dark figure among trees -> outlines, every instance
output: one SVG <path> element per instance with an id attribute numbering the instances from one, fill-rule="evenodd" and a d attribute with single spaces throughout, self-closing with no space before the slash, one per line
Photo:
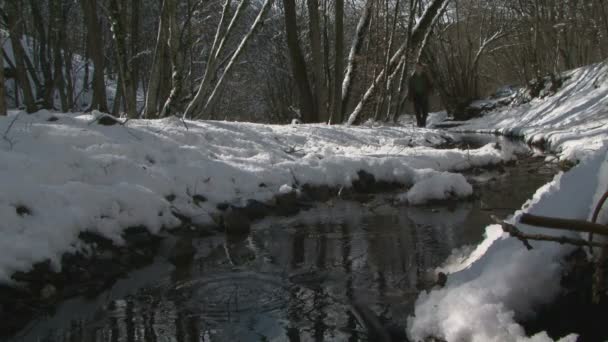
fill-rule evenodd
<path id="1" fill-rule="evenodd" d="M 432 91 L 433 87 L 432 81 L 424 64 L 419 62 L 416 65 L 415 71 L 410 78 L 408 96 L 413 101 L 417 124 L 418 127 L 425 127 L 429 109 L 429 97 Z"/>

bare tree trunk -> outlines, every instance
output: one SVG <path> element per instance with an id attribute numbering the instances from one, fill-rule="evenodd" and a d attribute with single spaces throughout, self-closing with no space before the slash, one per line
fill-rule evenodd
<path id="1" fill-rule="evenodd" d="M 139 48 L 140 16 L 140 12 L 141 4 L 142 0 L 131 0 L 131 29 L 130 27 L 131 58 L 130 63 L 131 67 L 133 87 L 134 87 L 136 92 L 137 92 L 139 81 L 139 65 L 140 67 L 138 52 L 139 54 Z"/>
<path id="2" fill-rule="evenodd" d="M 386 73 L 394 74 L 394 67 L 398 64 L 405 63 L 405 56 L 409 55 L 408 51 L 413 51 L 413 55 L 418 58 L 419 54 L 426 42 L 428 36 L 437 18 L 442 14 L 450 0 L 433 0 L 427 8 L 413 30 L 411 38 L 402 44 L 398 50 L 394 53 L 389 62 L 389 68 L 381 71 L 369 87 L 359 103 L 350 115 L 348 120 L 348 124 L 354 124 L 365 106 L 377 88 L 377 84 L 381 81 Z"/>
<path id="3" fill-rule="evenodd" d="M 204 104 L 204 96 L 207 94 L 210 87 L 211 81 L 215 74 L 216 70 L 217 57 L 221 52 L 221 47 L 225 41 L 229 33 L 229 27 L 231 30 L 231 24 L 225 31 L 225 24 L 229 14 L 231 0 L 225 0 L 222 11 L 221 17 L 217 27 L 212 46 L 210 50 L 202 81 L 196 94 L 184 113 L 184 117 L 198 117 L 202 116 L 201 108 Z M 246 1 L 245 0 L 241 0 L 230 22 L 230 24 L 234 23 Z"/>
<path id="4" fill-rule="evenodd" d="M 161 117 L 166 117 L 174 114 L 179 110 L 177 104 L 181 95 L 183 83 L 182 66 L 182 56 L 180 44 L 180 36 L 176 7 L 176 0 L 165 0 L 167 12 L 167 16 L 169 20 L 169 38 L 168 45 L 171 57 L 172 73 L 172 87 L 171 92 L 165 104 L 161 113 Z"/>
<path id="5" fill-rule="evenodd" d="M 350 97 L 351 96 L 353 80 L 358 66 L 358 57 L 364 42 L 366 33 L 367 33 L 371 19 L 371 12 L 375 0 L 367 0 L 364 9 L 357 26 L 354 38 L 351 45 L 347 63 L 346 72 L 342 86 L 341 99 L 342 103 L 341 107 L 342 111 L 341 115 L 343 116 L 347 108 Z"/>
<path id="6" fill-rule="evenodd" d="M 231 69 L 232 67 L 243 51 L 245 46 L 250 39 L 257 31 L 260 27 L 266 14 L 272 6 L 273 0 L 265 0 L 265 1 L 249 31 L 247 33 L 242 39 L 240 43 L 230 59 L 224 70 L 222 74 L 218 80 L 213 90 L 209 96 L 203 108 L 203 114 L 207 109 L 213 102 L 218 91 L 222 84 L 225 77 Z M 229 28 L 230 31 L 230 25 Z"/>
<path id="7" fill-rule="evenodd" d="M 50 0 L 50 20 L 52 23 L 52 30 L 49 35 L 49 40 L 51 43 L 53 52 L 54 74 L 54 84 L 53 88 L 59 92 L 61 105 L 61 109 L 64 113 L 68 111 L 68 103 L 66 91 L 66 84 L 63 70 L 64 62 L 63 64 L 62 44 L 64 28 L 64 24 L 61 5 L 61 0 Z"/>
<path id="8" fill-rule="evenodd" d="M 123 93 L 125 111 L 128 117 L 133 118 L 137 117 L 136 97 L 136 93 L 132 78 L 132 73 L 129 65 L 129 56 L 127 44 L 127 33 L 124 29 L 127 27 L 126 22 L 123 17 L 124 13 L 124 9 L 121 0 L 110 0 L 109 4 L 111 25 L 114 36 L 116 48 L 117 60 L 120 78 L 122 79 L 122 95 Z"/>
<path id="9" fill-rule="evenodd" d="M 116 116 L 120 114 L 122 98 L 123 98 L 123 94 L 121 90 L 123 86 L 122 78 L 119 74 L 117 81 L 116 91 L 112 107 L 112 114 Z"/>
<path id="10" fill-rule="evenodd" d="M 333 91 L 334 95 L 333 110 L 332 114 L 330 118 L 330 123 L 335 122 L 340 123 L 343 121 L 342 112 L 342 82 L 344 77 L 343 56 L 344 39 L 343 24 L 344 0 L 335 0 L 335 51 L 334 74 L 334 86 Z"/>
<path id="11" fill-rule="evenodd" d="M 89 53 L 93 61 L 94 66 L 93 75 L 93 97 L 90 107 L 87 111 L 96 109 L 102 112 L 107 112 L 108 110 L 104 71 L 105 57 L 103 53 L 103 38 L 101 32 L 99 20 L 97 14 L 97 0 L 81 0 L 81 4 L 84 20 L 87 26 L 87 37 Z"/>
<path id="12" fill-rule="evenodd" d="M 314 79 L 313 80 L 317 115 L 320 122 L 326 122 L 330 119 L 327 112 L 328 100 L 327 91 L 323 68 L 323 56 L 321 48 L 321 38 L 319 12 L 319 5 L 318 0 L 308 0 L 307 2 L 309 15 L 309 35 L 311 46 Z"/>
<path id="13" fill-rule="evenodd" d="M 6 116 L 7 114 L 6 98 L 5 89 L 4 65 L 4 63 L 3 62 L 0 65 L 0 116 Z M 4 46 L 5 40 L 3 33 L 0 33 L 0 46 Z M 3 61 L 3 58 L 4 57 L 0 57 L 0 61 Z"/>
<path id="14" fill-rule="evenodd" d="M 405 84 L 410 63 L 408 63 L 411 56 L 406 56 L 406 62 L 402 66 L 397 91 L 397 103 L 394 111 L 392 115 L 392 121 L 397 120 L 403 109 L 407 97 L 406 94 L 407 88 Z M 414 16 L 411 14 L 408 20 L 407 36 L 410 37 L 413 29 L 414 21 Z M 411 13 L 415 13 L 416 8 L 421 4 L 418 0 L 410 0 L 410 9 Z M 406 46 L 406 51 L 410 49 Z M 410 40 L 408 37 L 408 46 Z M 387 117 L 387 120 L 391 119 Z"/>
<path id="15" fill-rule="evenodd" d="M 9 0 L 6 5 L 8 26 L 10 39 L 13 48 L 14 60 L 16 68 L 16 80 L 23 92 L 25 106 L 28 113 L 32 113 L 38 110 L 37 109 L 27 73 L 24 60 L 25 54 L 21 43 L 21 39 L 23 35 L 23 22 L 19 13 L 18 0 Z"/>
<path id="16" fill-rule="evenodd" d="M 185 117 L 195 117 L 199 118 L 203 116 L 209 100 L 205 101 L 205 97 L 210 91 L 212 82 L 218 70 L 221 54 L 223 53 L 225 45 L 237 22 L 243 13 L 245 8 L 249 2 L 248 0 L 241 0 L 235 11 L 224 33 L 225 22 L 228 16 L 230 7 L 230 0 L 226 0 L 222 11 L 222 15 L 216 31 L 214 40 L 202 80 L 197 93 L 189 105 L 184 114 Z"/>
<path id="17" fill-rule="evenodd" d="M 38 98 L 42 97 L 43 101 L 42 104 L 42 108 L 49 109 L 53 109 L 53 104 L 54 82 L 50 64 L 50 59 L 47 48 L 49 43 L 49 38 L 44 28 L 43 21 L 39 6 L 39 2 L 35 0 L 29 0 L 30 7 L 34 22 L 40 23 L 35 26 L 38 33 L 37 40 L 39 44 L 38 53 L 39 64 L 44 78 L 44 84 L 41 92 L 38 93 Z M 49 31 L 50 33 L 50 26 Z"/>
<path id="18" fill-rule="evenodd" d="M 375 114 L 375 120 L 379 120 L 380 114 L 386 103 L 386 112 L 390 113 L 392 102 L 392 96 L 393 84 L 392 79 L 385 77 L 384 82 L 384 92 L 382 95 L 379 107 Z M 390 61 L 389 57 L 392 52 L 396 27 L 400 5 L 400 0 L 397 0 L 396 2 L 394 14 L 392 24 L 389 35 L 389 43 L 387 48 L 387 52 L 385 62 L 385 68 L 388 69 L 388 65 Z M 389 23 L 387 18 L 387 28 Z M 387 14 L 388 12 L 388 5 L 387 7 Z"/>
<path id="19" fill-rule="evenodd" d="M 167 43 L 168 19 L 166 14 L 167 0 L 163 0 L 161 6 L 161 11 L 158 30 L 155 50 L 152 65 L 152 69 L 150 73 L 145 105 L 144 114 L 146 118 L 150 118 L 158 116 L 159 106 L 158 106 L 160 91 L 160 85 L 162 70 L 166 65 L 164 57 Z"/>
<path id="20" fill-rule="evenodd" d="M 317 119 L 314 114 L 312 93 L 310 89 L 306 68 L 306 63 L 298 41 L 298 34 L 296 10 L 294 0 L 283 0 L 285 15 L 285 22 L 287 39 L 287 43 L 289 51 L 292 68 L 293 76 L 298 87 L 300 104 L 301 118 L 304 122 L 315 122 Z"/>

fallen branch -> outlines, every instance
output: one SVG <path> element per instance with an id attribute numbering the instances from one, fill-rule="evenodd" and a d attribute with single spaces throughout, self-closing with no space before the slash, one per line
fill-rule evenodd
<path id="1" fill-rule="evenodd" d="M 520 218 L 519 222 L 540 227 L 565 230 L 597 234 L 599 235 L 608 236 L 608 226 L 582 220 L 572 219 L 555 218 L 535 215 L 524 213 Z"/>
<path id="2" fill-rule="evenodd" d="M 520 240 L 526 247 L 529 250 L 533 249 L 528 240 L 544 241 L 548 241 L 555 242 L 562 244 L 568 244 L 578 246 L 583 246 L 604 247 L 608 246 L 608 244 L 601 243 L 597 242 L 591 242 L 583 239 L 579 239 L 562 236 L 557 237 L 539 234 L 528 234 L 524 233 L 518 229 L 513 225 L 503 221 L 496 217 L 497 216 L 492 215 L 491 218 L 498 224 L 500 224 L 503 230 L 508 233 L 512 236 Z"/>
<path id="3" fill-rule="evenodd" d="M 3 135 L 2 139 L 8 142 L 10 146 L 10 149 L 12 149 L 14 145 L 13 141 L 8 138 L 8 135 L 11 129 L 20 116 L 20 114 L 17 114 L 10 123 Z"/>

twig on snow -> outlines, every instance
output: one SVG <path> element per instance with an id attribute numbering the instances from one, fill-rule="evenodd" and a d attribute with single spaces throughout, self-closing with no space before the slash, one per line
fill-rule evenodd
<path id="1" fill-rule="evenodd" d="M 8 138 L 8 134 L 13 126 L 20 116 L 20 114 L 17 114 L 13 119 L 9 125 L 4 133 L 2 138 L 9 144 L 11 150 L 13 148 L 14 144 L 14 142 L 10 139 Z"/>

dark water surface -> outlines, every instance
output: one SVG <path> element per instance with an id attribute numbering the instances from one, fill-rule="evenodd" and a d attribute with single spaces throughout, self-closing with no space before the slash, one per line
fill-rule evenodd
<path id="1" fill-rule="evenodd" d="M 395 194 L 378 195 L 363 202 L 333 200 L 289 218 L 268 218 L 256 224 L 249 236 L 230 240 L 220 235 L 193 240 L 197 251 L 191 263 L 173 265 L 161 254 L 151 266 L 131 272 L 127 278 L 119 280 L 112 288 L 92 299 L 76 298 L 62 302 L 52 314 L 33 322 L 16 337 L 14 341 L 330 341 L 349 341 L 368 340 L 368 336 L 351 311 L 352 301 L 364 303 L 384 321 L 405 326 L 419 292 L 426 286 L 426 271 L 442 264 L 455 248 L 476 244 L 482 240 L 485 226 L 490 223 L 490 214 L 506 217 L 533 195 L 536 189 L 551 179 L 556 171 L 537 159 L 528 158 L 498 171 L 471 172 L 467 176 L 475 187 L 476 199 L 458 203 L 410 207 L 392 204 Z M 175 243 L 175 236 L 164 241 L 166 256 Z"/>

